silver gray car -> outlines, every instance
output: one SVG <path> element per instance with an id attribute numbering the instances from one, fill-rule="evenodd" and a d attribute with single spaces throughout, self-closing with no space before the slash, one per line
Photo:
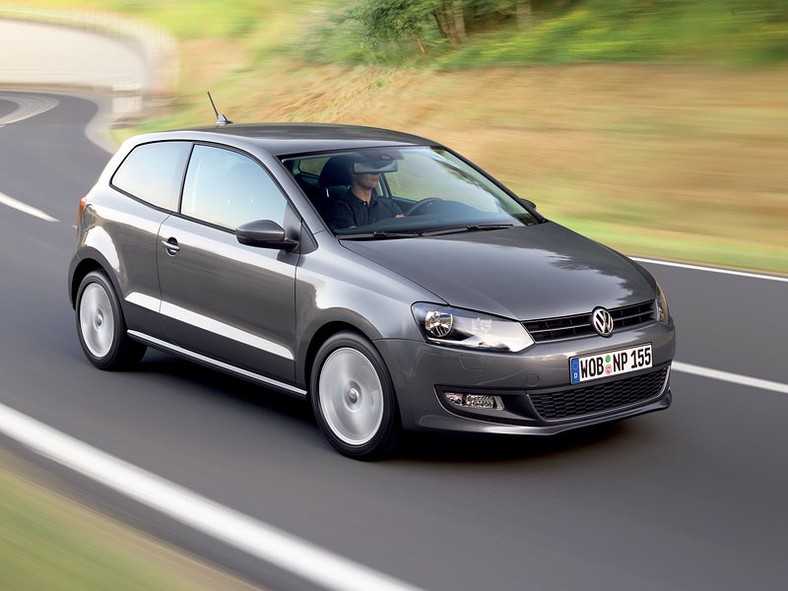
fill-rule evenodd
<path id="1" fill-rule="evenodd" d="M 546 435 L 668 408 L 671 398 L 669 379 L 676 335 L 663 292 L 649 273 L 631 259 L 540 216 L 535 207 L 449 148 L 414 135 L 366 127 L 308 124 L 224 125 L 218 127 L 141 135 L 125 141 L 79 206 L 78 243 L 69 271 L 69 291 L 82 350 L 93 365 L 108 370 L 132 367 L 149 346 L 262 384 L 261 394 L 277 390 L 307 399 L 326 438 L 341 453 L 357 459 L 375 459 L 393 452 L 403 430 Z"/>

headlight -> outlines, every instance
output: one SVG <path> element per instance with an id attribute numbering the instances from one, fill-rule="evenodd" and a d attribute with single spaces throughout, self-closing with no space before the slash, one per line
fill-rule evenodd
<path id="1" fill-rule="evenodd" d="M 524 327 L 518 322 L 504 319 L 472 311 L 425 303 L 417 303 L 412 306 L 414 316 L 425 338 L 432 343 L 482 350 L 520 352 L 535 343 Z"/>
<path id="2" fill-rule="evenodd" d="M 657 320 L 666 324 L 670 323 L 670 316 L 667 301 L 661 287 L 657 283 L 656 290 L 657 295 L 655 303 Z"/>

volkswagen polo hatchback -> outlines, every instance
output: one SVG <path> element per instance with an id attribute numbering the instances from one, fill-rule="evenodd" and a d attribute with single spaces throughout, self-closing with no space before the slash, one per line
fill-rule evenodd
<path id="1" fill-rule="evenodd" d="M 671 398 L 668 378 L 675 347 L 674 329 L 664 295 L 650 273 L 629 258 L 540 216 L 535 207 L 449 148 L 420 137 L 381 129 L 337 125 L 243 125 L 147 134 L 125 141 L 79 206 L 78 243 L 69 271 L 69 291 L 81 346 L 90 362 L 102 369 L 129 368 L 151 347 L 260 383 L 262 396 L 278 390 L 309 400 L 324 436 L 341 453 L 361 460 L 389 454 L 403 429 L 507 434 L 546 435 L 668 408 Z"/>

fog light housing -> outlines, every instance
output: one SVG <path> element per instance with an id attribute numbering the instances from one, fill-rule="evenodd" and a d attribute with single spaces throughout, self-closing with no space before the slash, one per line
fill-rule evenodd
<path id="1" fill-rule="evenodd" d="M 444 396 L 447 401 L 454 406 L 464 408 L 488 410 L 503 410 L 503 405 L 502 400 L 497 396 L 482 394 L 473 394 L 450 392 L 445 392 Z"/>

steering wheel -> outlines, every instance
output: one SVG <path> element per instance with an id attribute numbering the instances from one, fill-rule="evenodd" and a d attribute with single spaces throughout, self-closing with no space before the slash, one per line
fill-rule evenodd
<path id="1" fill-rule="evenodd" d="M 405 217 L 408 217 L 412 215 L 418 215 L 417 211 L 418 212 L 424 213 L 423 209 L 424 210 L 436 204 L 444 201 L 443 199 L 436 197 L 429 197 L 417 203 L 413 206 L 405 213 Z"/>

